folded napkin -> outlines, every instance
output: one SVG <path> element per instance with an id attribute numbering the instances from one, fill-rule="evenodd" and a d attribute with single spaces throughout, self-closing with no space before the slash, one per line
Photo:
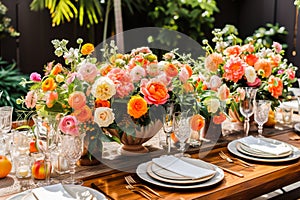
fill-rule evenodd
<path id="1" fill-rule="evenodd" d="M 214 174 L 217 173 L 213 170 L 208 169 L 193 165 L 193 164 L 184 161 L 177 157 L 171 155 L 169 156 L 164 156 L 157 158 L 152 159 L 152 162 L 159 166 L 160 167 L 170 171 L 177 174 L 193 179 L 197 179 L 209 176 Z"/>
<path id="2" fill-rule="evenodd" d="M 252 136 L 247 136 L 249 137 L 246 137 L 239 139 L 239 142 L 255 150 L 262 151 L 260 152 L 268 153 L 274 155 L 279 155 L 290 152 L 292 150 L 290 146 L 283 144 L 273 144 L 264 140 L 260 138 L 256 138 Z"/>
<path id="3" fill-rule="evenodd" d="M 38 199 L 42 200 L 44 199 L 69 200 L 74 199 L 64 188 L 61 184 L 57 184 L 48 186 L 44 187 L 41 187 L 33 189 L 32 188 L 32 192 Z"/>

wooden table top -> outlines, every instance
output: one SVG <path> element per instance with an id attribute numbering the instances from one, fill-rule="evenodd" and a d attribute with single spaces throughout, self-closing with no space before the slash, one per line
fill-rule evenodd
<path id="1" fill-rule="evenodd" d="M 124 162 L 124 157 L 119 157 L 111 163 L 118 163 L 123 162 L 128 164 L 127 171 L 115 170 L 101 163 L 101 164 L 94 166 L 83 166 L 77 168 L 76 177 L 84 180 L 84 186 L 91 187 L 91 183 L 95 183 L 97 185 L 107 194 L 116 199 L 128 199 L 132 200 L 137 199 L 144 199 L 142 196 L 126 189 L 125 186 L 127 185 L 124 179 L 124 176 L 131 175 L 138 181 L 144 183 L 164 196 L 164 199 L 211 199 L 250 199 L 275 190 L 300 180 L 300 160 L 296 160 L 282 163 L 265 163 L 246 160 L 255 166 L 255 168 L 248 168 L 238 165 L 229 163 L 219 157 L 218 154 L 221 150 L 228 154 L 230 154 L 227 149 L 227 143 L 223 143 L 222 145 L 217 145 L 210 151 L 201 150 L 201 152 L 193 150 L 191 156 L 194 158 L 199 159 L 200 156 L 202 160 L 245 174 L 243 178 L 224 172 L 225 176 L 221 182 L 215 185 L 206 188 L 188 189 L 174 189 L 157 186 L 143 181 L 134 173 L 137 165 L 138 164 L 130 161 L 137 160 L 144 162 L 156 156 L 152 154 L 148 157 L 142 157 L 143 161 L 139 160 L 139 157 L 128 157 Z M 300 140 L 290 140 L 289 138 L 297 134 L 291 128 L 280 131 L 274 129 L 268 137 L 283 141 L 300 148 Z M 63 179 L 69 175 L 64 175 L 57 177 Z"/>

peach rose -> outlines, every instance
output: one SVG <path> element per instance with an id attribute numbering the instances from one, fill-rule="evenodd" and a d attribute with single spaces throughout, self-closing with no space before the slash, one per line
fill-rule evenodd
<path id="1" fill-rule="evenodd" d="M 149 81 L 146 86 L 141 88 L 141 91 L 144 96 L 144 97 L 148 104 L 153 104 L 158 105 L 166 103 L 169 97 L 168 90 L 164 84 L 160 82 Z"/>
<path id="2" fill-rule="evenodd" d="M 195 115 L 193 115 L 190 120 L 191 128 L 191 129 L 195 131 L 199 131 L 203 128 L 205 124 L 205 120 L 204 119 L 201 115 L 197 114 Z"/>
<path id="3" fill-rule="evenodd" d="M 72 93 L 69 97 L 68 102 L 71 107 L 76 110 L 82 108 L 85 104 L 86 106 L 86 97 L 84 93 L 80 91 L 76 91 Z"/>
<path id="4" fill-rule="evenodd" d="M 268 90 L 271 94 L 273 97 L 278 98 L 282 93 L 283 88 L 283 84 L 282 80 L 278 77 L 276 77 L 272 75 L 272 76 L 269 77 L 268 82 Z"/>
<path id="5" fill-rule="evenodd" d="M 114 116 L 113 110 L 111 108 L 103 107 L 98 107 L 100 108 L 96 108 L 94 114 L 94 120 L 99 126 L 100 127 L 107 127 L 114 122 L 115 117 Z"/>
<path id="6" fill-rule="evenodd" d="M 86 105 L 81 108 L 74 111 L 73 114 L 78 120 L 78 121 L 83 122 L 85 122 L 92 118 L 92 110 Z"/>
<path id="7" fill-rule="evenodd" d="M 216 72 L 220 64 L 224 62 L 222 55 L 217 53 L 213 53 L 209 55 L 205 58 L 205 68 L 209 70 L 209 71 Z"/>

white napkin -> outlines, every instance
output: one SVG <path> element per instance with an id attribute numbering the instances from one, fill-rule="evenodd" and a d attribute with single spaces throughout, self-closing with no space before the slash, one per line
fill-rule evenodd
<path id="1" fill-rule="evenodd" d="M 164 156 L 157 158 L 152 159 L 152 162 L 161 167 L 177 174 L 193 179 L 197 179 L 215 174 L 216 172 L 213 170 L 202 168 L 186 162 L 174 156 L 170 155 L 171 156 Z"/>
<path id="2" fill-rule="evenodd" d="M 255 150 L 275 155 L 278 155 L 290 152 L 292 150 L 290 146 L 283 144 L 273 144 L 269 142 L 263 140 L 259 138 L 256 138 L 252 136 L 247 136 L 249 137 L 246 137 L 239 139 L 239 142 Z"/>
<path id="3" fill-rule="evenodd" d="M 32 188 L 32 192 L 38 199 L 42 200 L 44 199 L 63 200 L 69 200 L 74 199 L 64 188 L 61 184 L 56 184 L 54 185 L 47 186 L 45 187 L 41 187 L 33 189 Z"/>

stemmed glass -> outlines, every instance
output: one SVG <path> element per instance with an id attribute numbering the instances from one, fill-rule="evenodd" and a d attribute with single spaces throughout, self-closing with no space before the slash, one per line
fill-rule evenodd
<path id="1" fill-rule="evenodd" d="M 256 88 L 246 87 L 244 89 L 245 93 L 245 97 L 240 103 L 239 109 L 241 113 L 245 118 L 244 127 L 245 135 L 248 136 L 249 130 L 250 129 L 249 118 L 253 115 L 254 111 L 254 103 L 256 95 L 257 90 Z"/>
<path id="2" fill-rule="evenodd" d="M 267 122 L 268 121 L 268 117 L 270 110 L 271 106 L 271 102 L 267 100 L 258 100 L 256 101 L 255 102 L 255 107 L 254 116 L 254 120 L 257 122 L 258 126 L 258 132 L 259 136 L 262 136 L 263 130 L 263 124 Z"/>
<path id="3" fill-rule="evenodd" d="M 4 107 L 0 107 L 0 137 L 1 139 L 2 137 L 5 142 L 5 147 L 4 149 L 5 153 L 9 153 L 9 146 L 11 143 L 11 135 L 13 134 L 7 134 L 11 131 L 12 123 L 12 119 L 13 107 L 9 106 L 2 106 Z M 4 136 L 3 134 L 4 132 Z"/>
<path id="4" fill-rule="evenodd" d="M 43 153 L 45 157 L 44 161 L 45 167 L 45 181 L 43 185 L 50 185 L 51 183 L 50 177 L 51 173 L 51 153 L 56 147 L 59 141 L 58 128 L 59 117 L 54 114 L 52 116 L 52 114 L 48 116 L 43 116 L 35 115 L 32 117 L 35 123 L 35 128 L 36 142 L 39 150 Z"/>
<path id="5" fill-rule="evenodd" d="M 62 135 L 62 139 L 61 143 L 62 147 L 65 147 L 62 151 L 63 156 L 68 160 L 70 168 L 70 178 L 62 181 L 63 184 L 69 184 L 78 185 L 82 185 L 83 181 L 81 180 L 75 180 L 74 176 L 75 172 L 76 162 L 78 161 L 82 154 L 84 146 L 84 140 L 85 134 L 81 134 L 78 136 L 70 135 L 66 134 L 68 135 Z"/>
<path id="6" fill-rule="evenodd" d="M 172 124 L 173 118 L 174 104 L 172 103 L 166 106 L 166 112 L 164 116 L 163 117 L 163 129 L 166 136 L 167 153 L 169 154 L 171 151 L 171 137 L 170 137 L 173 131 L 173 122 Z"/>
<path id="7" fill-rule="evenodd" d="M 179 141 L 180 145 L 180 148 L 179 149 L 181 153 L 180 153 L 179 157 L 183 157 L 184 156 L 185 146 L 186 141 L 190 138 L 191 133 L 190 126 L 190 117 L 188 117 L 188 112 L 175 112 L 173 116 L 173 129 L 176 137 Z"/>

